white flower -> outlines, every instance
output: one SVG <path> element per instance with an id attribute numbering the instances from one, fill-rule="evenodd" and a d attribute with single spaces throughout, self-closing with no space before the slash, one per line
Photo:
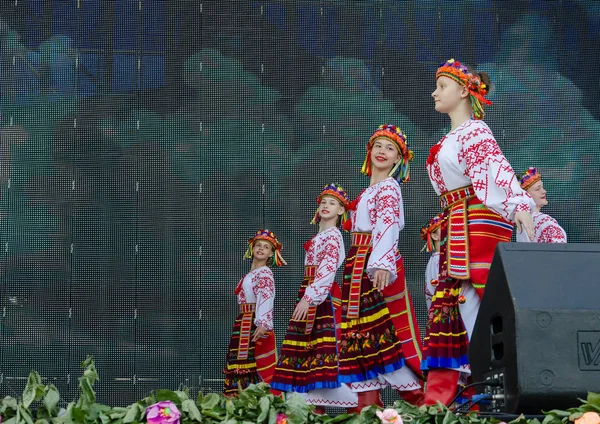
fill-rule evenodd
<path id="1" fill-rule="evenodd" d="M 383 411 L 377 411 L 376 414 L 383 424 L 403 424 L 403 421 L 401 417 L 395 409 L 388 408 Z"/>

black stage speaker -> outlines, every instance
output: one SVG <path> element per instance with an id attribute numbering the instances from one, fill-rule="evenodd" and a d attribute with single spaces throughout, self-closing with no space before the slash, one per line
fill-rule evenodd
<path id="1" fill-rule="evenodd" d="M 579 398 L 585 398 L 588 391 L 600 392 L 600 244 L 564 244 L 500 243 L 497 247 L 469 347 L 469 358 L 474 382 L 495 378 L 501 381 L 500 387 L 486 387 L 485 392 L 493 394 L 495 399 L 482 410 L 510 413 L 538 413 L 542 410 L 580 406 Z"/>

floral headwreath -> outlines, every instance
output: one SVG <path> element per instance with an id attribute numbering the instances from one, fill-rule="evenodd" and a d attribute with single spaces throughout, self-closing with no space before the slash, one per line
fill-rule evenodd
<path id="1" fill-rule="evenodd" d="M 257 231 L 254 237 L 248 239 L 248 249 L 244 255 L 244 259 L 252 259 L 253 255 L 253 247 L 255 242 L 259 240 L 263 240 L 269 242 L 273 246 L 275 251 L 270 266 L 279 266 L 288 265 L 281 255 L 282 244 L 277 238 L 273 232 L 267 229 L 262 229 Z"/>
<path id="2" fill-rule="evenodd" d="M 346 192 L 341 186 L 334 183 L 330 183 L 332 184 L 325 185 L 322 191 L 316 199 L 317 204 L 321 204 L 320 203 L 323 197 L 327 196 L 332 197 L 339 201 L 344 208 L 344 212 L 341 217 L 341 221 L 340 224 L 343 225 L 347 221 L 348 217 L 347 211 L 348 207 L 348 197 Z M 311 224 L 316 224 L 320 222 L 321 218 L 318 212 L 318 207 L 314 215 L 313 219 L 311 220 Z"/>
<path id="3" fill-rule="evenodd" d="M 384 138 L 394 143 L 401 155 L 401 158 L 398 162 L 392 169 L 389 174 L 400 182 L 406 182 L 410 180 L 409 171 L 409 162 L 413 160 L 414 154 L 409 148 L 405 134 L 396 126 L 388 124 L 383 124 L 378 127 L 370 138 L 366 146 L 367 154 L 361 170 L 364 175 L 371 176 L 372 172 L 371 165 L 371 151 L 376 139 L 380 138 Z"/>
<path id="4" fill-rule="evenodd" d="M 443 221 L 443 214 L 441 213 L 431 219 L 428 224 L 421 229 L 421 237 L 426 243 L 423 249 L 424 250 L 426 249 L 428 253 L 434 252 L 433 246 L 432 235 L 441 225 Z"/>
<path id="5" fill-rule="evenodd" d="M 519 181 L 522 189 L 525 190 L 529 189 L 532 185 L 541 180 L 541 175 L 535 167 L 529 167 L 526 171 L 519 176 Z"/>
<path id="6" fill-rule="evenodd" d="M 467 87 L 469 93 L 473 111 L 473 115 L 475 119 L 483 119 L 485 115 L 483 104 L 490 105 L 493 103 L 485 97 L 488 92 L 489 88 L 486 84 L 482 82 L 479 76 L 470 72 L 467 67 L 454 59 L 450 59 L 438 68 L 436 74 L 436 81 L 440 76 L 445 76 L 450 78 L 462 85 Z"/>

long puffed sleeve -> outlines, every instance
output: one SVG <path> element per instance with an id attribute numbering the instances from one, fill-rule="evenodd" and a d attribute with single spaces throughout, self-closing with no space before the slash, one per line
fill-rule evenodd
<path id="1" fill-rule="evenodd" d="M 252 279 L 252 289 L 256 299 L 255 324 L 269 330 L 273 330 L 273 311 L 275 294 L 274 279 L 272 271 L 268 268 L 265 267 L 255 274 Z"/>
<path id="2" fill-rule="evenodd" d="M 459 137 L 462 144 L 462 153 L 466 166 L 466 174 L 470 179 L 477 196 L 486 206 L 499 214 L 509 221 L 514 222 L 514 214 L 519 211 L 533 211 L 535 207 L 535 202 L 520 186 L 517 178 L 510 164 L 501 151 L 491 131 L 485 123 L 481 123 Z"/>
<path id="3" fill-rule="evenodd" d="M 378 184 L 378 189 L 376 195 L 369 199 L 368 207 L 373 225 L 372 238 L 372 242 L 373 248 L 366 269 L 371 278 L 377 269 L 384 269 L 390 272 L 390 281 L 394 281 L 397 277 L 396 266 L 396 252 L 398 244 L 400 230 L 404 227 L 404 221 L 402 199 L 400 188 L 398 182 L 391 177 Z"/>

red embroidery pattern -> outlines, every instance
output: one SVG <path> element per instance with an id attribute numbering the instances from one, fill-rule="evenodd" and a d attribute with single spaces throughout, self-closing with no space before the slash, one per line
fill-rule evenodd
<path id="1" fill-rule="evenodd" d="M 535 242 L 542 243 L 567 243 L 567 240 L 565 232 L 555 219 L 545 214 L 539 213 L 534 215 L 534 222 Z"/>
<path id="2" fill-rule="evenodd" d="M 487 126 L 478 126 L 470 130 L 467 134 L 458 137 L 461 142 L 464 161 L 466 165 L 465 175 L 470 178 L 477 196 L 486 206 L 490 207 L 507 219 L 511 219 L 514 206 L 511 211 L 510 203 L 528 204 L 522 193 L 516 192 L 512 189 L 515 187 L 519 188 L 514 171 L 502 153 L 491 132 Z"/>
<path id="3" fill-rule="evenodd" d="M 268 267 L 262 267 L 252 277 L 252 290 L 256 299 L 256 316 L 255 323 L 257 326 L 261 326 L 269 330 L 273 329 L 273 300 L 275 292 L 273 272 Z"/>
<path id="4" fill-rule="evenodd" d="M 448 191 L 443 180 L 439 163 L 438 156 L 439 150 L 441 149 L 443 141 L 447 138 L 444 136 L 437 144 L 433 146 L 430 150 L 429 156 L 427 160 L 427 166 L 426 166 L 430 179 L 435 187 L 437 187 L 437 192 L 441 194 Z"/>
<path id="5" fill-rule="evenodd" d="M 274 281 L 272 272 L 267 268 L 265 268 L 252 277 L 252 288 L 253 292 L 257 299 L 257 303 L 261 300 L 266 300 L 274 296 Z"/>
<path id="6" fill-rule="evenodd" d="M 401 197 L 400 188 L 397 182 L 392 179 L 387 179 L 375 186 L 377 190 L 375 194 L 368 199 L 367 206 L 372 227 L 373 244 L 373 248 L 368 266 L 370 268 L 385 269 L 396 275 L 396 255 L 400 221 L 401 215 Z"/>
<path id="7" fill-rule="evenodd" d="M 344 255 L 343 240 L 340 231 L 336 228 L 332 228 L 318 234 L 312 239 L 310 248 L 306 255 L 305 265 L 310 266 L 316 266 L 317 269 L 314 281 L 307 289 L 303 298 L 311 304 L 319 304 L 324 301 L 330 290 L 334 280 L 337 269 L 341 264 Z"/>

